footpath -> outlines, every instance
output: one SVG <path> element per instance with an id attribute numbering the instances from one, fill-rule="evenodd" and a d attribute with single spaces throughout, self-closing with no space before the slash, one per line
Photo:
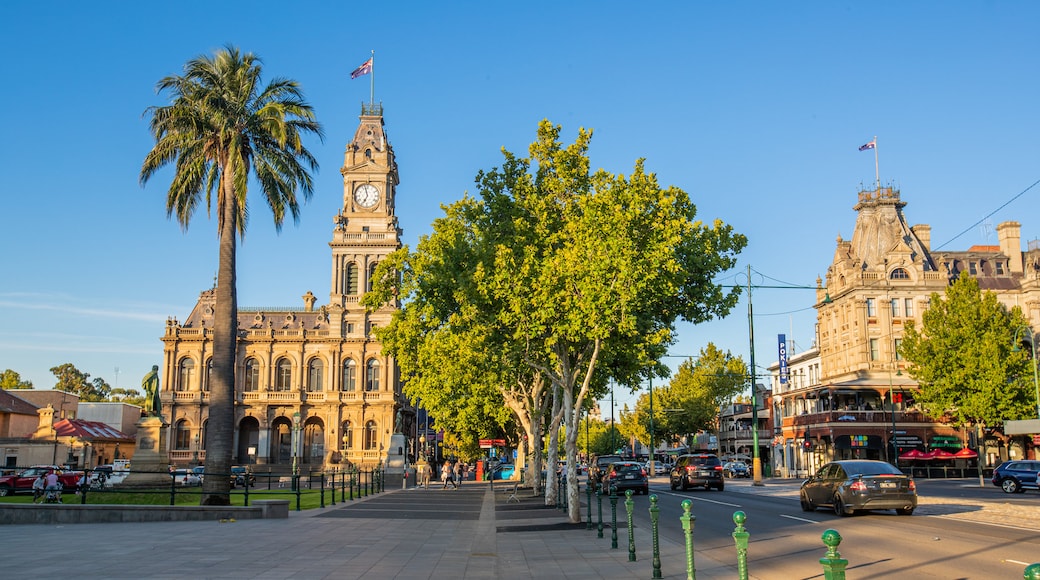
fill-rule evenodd
<path id="1" fill-rule="evenodd" d="M 637 525 L 634 531 L 637 562 L 628 562 L 627 526 L 622 525 L 624 510 L 619 503 L 619 550 L 610 550 L 610 529 L 605 527 L 603 539 L 583 524 L 570 524 L 562 510 L 543 506 L 544 500 L 522 490 L 511 500 L 513 485 L 468 482 L 458 490 L 440 488 L 396 490 L 307 512 L 290 512 L 290 519 L 244 520 L 233 522 L 163 522 L 120 524 L 40 525 L 0 525 L 0 543 L 4 548 L 0 563 L 4 577 L 149 578 L 320 578 L 380 580 L 443 579 L 447 580 L 652 578 L 651 530 Z M 663 578 L 685 578 L 685 548 L 681 538 L 659 538 Z M 717 562 L 698 552 L 696 573 L 699 580 L 732 579 L 738 575 L 734 562 Z M 797 493 L 797 482 L 771 481 L 766 486 L 730 485 L 728 491 L 784 496 Z M 922 502 L 921 513 L 943 508 Z M 979 518 L 987 509 L 961 511 Z M 1006 521 L 1004 514 L 994 513 L 993 522 Z"/>

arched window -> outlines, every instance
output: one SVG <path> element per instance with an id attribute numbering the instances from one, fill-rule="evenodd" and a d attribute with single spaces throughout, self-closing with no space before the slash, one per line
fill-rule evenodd
<path id="1" fill-rule="evenodd" d="M 370 359 L 367 364 L 366 373 L 366 380 L 365 391 L 379 391 L 379 373 L 380 367 L 379 362 L 375 359 Z"/>
<path id="2" fill-rule="evenodd" d="M 175 428 L 175 437 L 174 446 L 175 450 L 190 450 L 191 440 L 191 428 L 190 423 L 186 420 L 182 419 L 177 421 Z"/>
<path id="3" fill-rule="evenodd" d="M 378 264 L 377 262 L 374 262 L 369 265 L 367 280 L 366 283 L 366 291 L 372 291 L 374 283 L 375 278 L 375 274 Z"/>
<path id="4" fill-rule="evenodd" d="M 343 434 L 341 440 L 341 444 L 343 449 L 352 449 L 354 444 L 353 439 L 352 425 L 349 420 L 342 423 L 342 430 Z"/>
<path id="5" fill-rule="evenodd" d="M 276 364 L 275 391 L 289 391 L 291 388 L 291 374 L 292 366 L 290 361 L 285 358 L 280 358 Z"/>
<path id="6" fill-rule="evenodd" d="M 893 280 L 906 280 L 910 278 L 909 274 L 905 269 L 901 268 L 895 268 L 890 272 L 889 278 Z"/>
<path id="7" fill-rule="evenodd" d="M 346 392 L 352 392 L 356 390 L 356 362 L 352 359 L 348 359 L 343 363 L 342 376 L 342 390 Z"/>
<path id="8" fill-rule="evenodd" d="M 308 379 L 307 390 L 310 392 L 317 392 L 323 390 L 323 363 L 321 359 L 317 357 L 310 359 L 308 367 Z"/>
<path id="9" fill-rule="evenodd" d="M 178 380 L 176 391 L 188 391 L 193 381 L 194 369 L 194 361 L 189 358 L 185 358 L 181 360 L 179 367 Z"/>
<path id="10" fill-rule="evenodd" d="M 377 427 L 375 421 L 368 421 L 365 426 L 364 441 L 364 450 L 377 450 Z"/>
<path id="11" fill-rule="evenodd" d="M 213 368 L 212 357 L 206 361 L 206 370 L 202 388 L 203 391 L 210 391 L 210 384 L 212 376 L 212 366 Z"/>
<path id="12" fill-rule="evenodd" d="M 252 357 L 245 360 L 245 369 L 243 390 L 246 392 L 254 392 L 258 390 L 260 367 L 258 361 Z"/>
<path id="13" fill-rule="evenodd" d="M 343 269 L 342 276 L 342 293 L 348 295 L 357 295 L 358 291 L 358 283 L 359 273 L 357 263 L 351 262 L 346 265 Z"/>

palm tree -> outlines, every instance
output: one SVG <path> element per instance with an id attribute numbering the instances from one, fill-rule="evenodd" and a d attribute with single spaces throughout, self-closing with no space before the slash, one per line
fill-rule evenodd
<path id="1" fill-rule="evenodd" d="M 272 211 L 276 228 L 279 232 L 287 209 L 297 223 L 299 216 L 298 191 L 308 200 L 314 191 L 309 170 L 317 170 L 317 161 L 302 144 L 302 135 L 312 132 L 323 140 L 322 129 L 296 81 L 279 78 L 262 87 L 260 59 L 251 53 L 243 54 L 236 47 L 227 46 L 211 56 L 200 56 L 185 63 L 183 76 L 169 76 L 157 82 L 157 92 L 170 94 L 170 105 L 146 109 L 155 143 L 143 162 L 140 177 L 142 186 L 161 168 L 172 163 L 176 170 L 167 194 L 166 208 L 168 217 L 175 215 L 182 228 L 186 229 L 198 205 L 205 204 L 208 216 L 214 190 L 218 223 L 219 259 L 214 319 L 212 367 L 206 459 L 207 472 L 230 473 L 233 449 L 235 372 L 237 327 L 236 271 L 236 235 L 244 236 L 248 216 L 247 187 L 251 171 Z M 202 505 L 227 505 L 230 501 L 230 477 L 204 478 Z"/>

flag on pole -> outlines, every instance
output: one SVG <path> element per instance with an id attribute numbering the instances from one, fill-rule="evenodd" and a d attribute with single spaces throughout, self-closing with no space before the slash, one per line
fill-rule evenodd
<path id="1" fill-rule="evenodd" d="M 355 79 L 361 76 L 371 73 L 372 69 L 373 60 L 374 59 L 370 58 L 361 65 L 351 72 L 351 79 Z"/>
<path id="2" fill-rule="evenodd" d="M 875 139 L 859 147 L 859 151 L 863 151 L 873 149 L 877 148 L 876 147 L 876 137 Z"/>

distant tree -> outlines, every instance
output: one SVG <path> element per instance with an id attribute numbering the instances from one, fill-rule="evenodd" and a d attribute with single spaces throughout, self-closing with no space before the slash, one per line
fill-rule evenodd
<path id="1" fill-rule="evenodd" d="M 712 342 L 701 350 L 696 360 L 689 359 L 681 363 L 676 374 L 668 385 L 655 393 L 654 423 L 657 436 L 665 440 L 682 439 L 696 432 L 717 430 L 719 412 L 722 404 L 730 400 L 746 387 L 747 375 L 747 366 L 740 357 L 734 356 L 728 351 L 723 352 Z"/>
<path id="2" fill-rule="evenodd" d="M 237 343 L 236 236 L 244 237 L 248 217 L 247 192 L 251 176 L 256 179 L 264 200 L 272 210 L 276 229 L 280 229 L 287 212 L 298 222 L 299 212 L 298 191 L 308 200 L 314 190 L 309 170 L 317 170 L 317 161 L 301 142 L 305 134 L 323 136 L 321 128 L 295 80 L 277 78 L 265 85 L 261 81 L 262 66 L 258 57 L 229 46 L 211 56 L 201 56 L 186 62 L 183 76 L 169 76 L 159 81 L 156 90 L 170 94 L 171 105 L 149 108 L 150 129 L 156 143 L 143 162 L 139 179 L 143 185 L 162 168 L 173 164 L 175 171 L 166 199 L 167 216 L 175 215 L 182 227 L 186 229 L 197 208 L 215 203 L 218 229 L 218 269 L 213 334 L 213 350 L 206 448 L 206 468 L 219 473 L 230 473 L 233 450 L 235 361 Z M 204 505 L 229 505 L 229 478 L 205 478 L 200 502 Z"/>
<path id="3" fill-rule="evenodd" d="M 33 385 L 31 381 L 25 381 L 21 380 L 20 374 L 15 371 L 7 368 L 0 376 L 0 389 L 8 390 L 25 389 L 32 389 Z"/>
<path id="4" fill-rule="evenodd" d="M 905 329 L 900 353 L 910 364 L 907 373 L 919 383 L 920 390 L 915 396 L 916 401 L 931 418 L 947 418 L 957 425 L 967 424 L 994 427 L 1006 420 L 1030 418 L 1033 413 L 1033 381 L 1028 351 L 1012 352 L 1016 328 L 1028 325 L 1028 321 L 1018 307 L 1008 310 L 991 291 L 982 292 L 976 279 L 964 272 L 946 289 L 945 297 L 933 292 L 928 310 L 923 311 L 920 330 L 911 320 Z"/>
<path id="5" fill-rule="evenodd" d="M 113 402 L 121 402 L 144 407 L 144 397 L 142 393 L 136 389 L 112 388 L 109 394 L 109 400 Z"/>
<path id="6" fill-rule="evenodd" d="M 91 388 L 89 381 L 90 375 L 81 371 L 71 363 L 65 363 L 50 369 L 57 379 L 54 389 L 77 394 L 82 392 Z"/>

